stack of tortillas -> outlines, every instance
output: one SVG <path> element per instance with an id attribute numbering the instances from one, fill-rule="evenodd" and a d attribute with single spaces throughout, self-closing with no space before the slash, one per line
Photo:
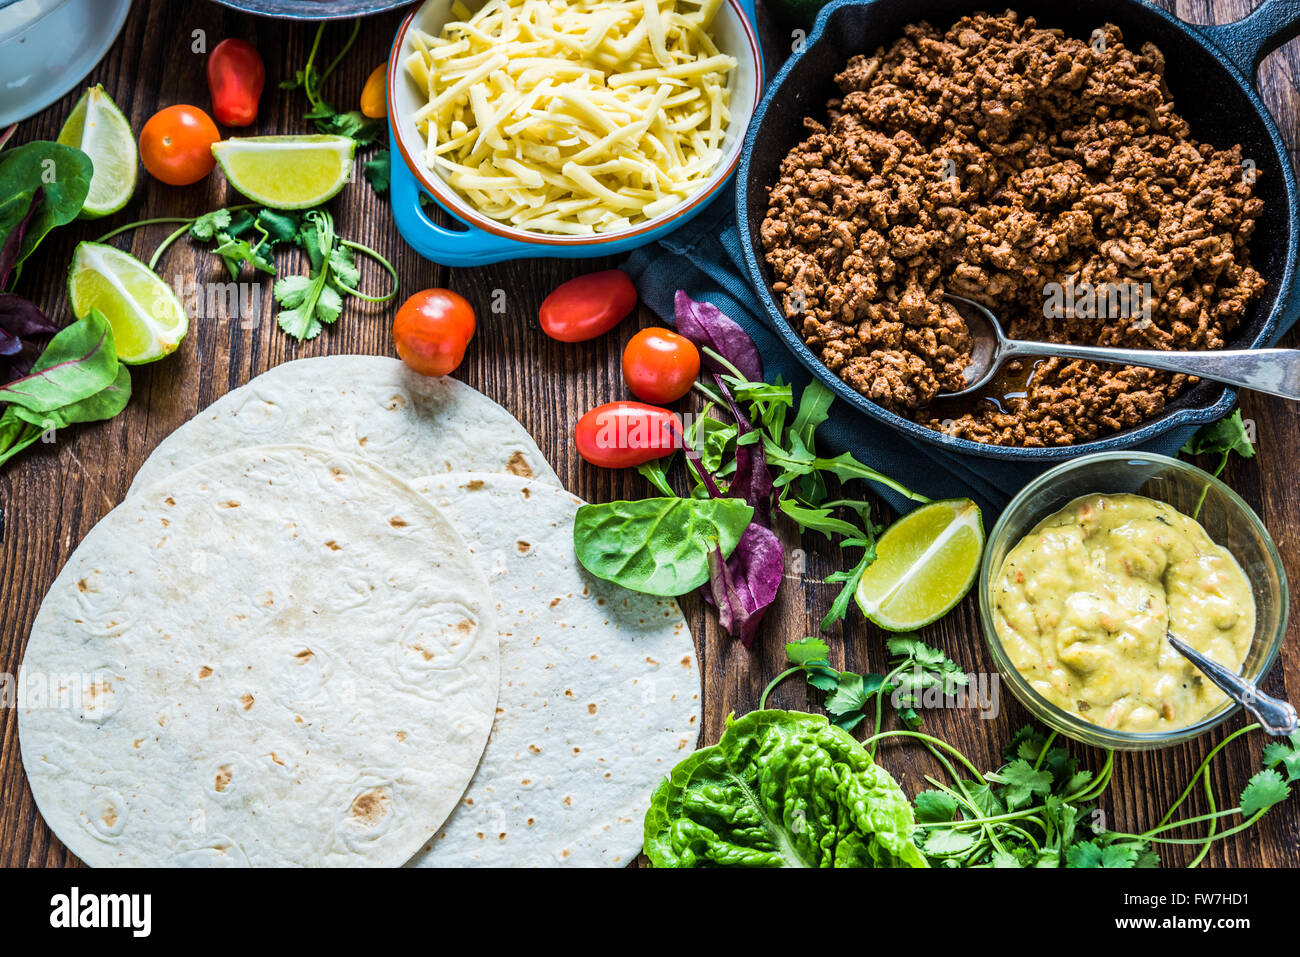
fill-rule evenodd
<path id="1" fill-rule="evenodd" d="M 87 535 L 54 583 L 34 622 L 19 676 L 19 731 L 23 762 L 38 806 L 50 827 L 73 852 L 91 865 L 627 865 L 639 852 L 645 806 L 657 781 L 697 742 L 700 686 L 692 639 L 675 603 L 629 592 L 587 575 L 573 555 L 572 520 L 581 502 L 565 491 L 528 433 L 501 406 L 456 380 L 418 377 L 395 359 L 349 356 L 291 361 L 228 394 L 166 439 L 142 467 L 127 498 Z"/>

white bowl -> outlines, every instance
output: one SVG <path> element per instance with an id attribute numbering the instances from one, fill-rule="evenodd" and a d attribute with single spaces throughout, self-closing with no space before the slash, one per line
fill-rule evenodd
<path id="1" fill-rule="evenodd" d="M 130 0 L 0 0 L 0 128 L 24 119 L 40 111 L 77 86 L 96 65 L 115 41 L 129 11 Z"/>
<path id="2" fill-rule="evenodd" d="M 737 66 L 728 77 L 730 121 L 723 137 L 722 159 L 705 185 L 682 203 L 654 218 L 620 230 L 584 236 L 563 236 L 524 230 L 483 215 L 443 179 L 442 175 L 421 162 L 427 146 L 412 117 L 426 102 L 426 94 L 408 74 L 403 63 L 415 49 L 409 33 L 414 26 L 436 37 L 451 17 L 452 0 L 427 0 L 400 25 L 388 64 L 388 106 L 394 141 L 404 162 L 421 185 L 447 211 L 465 223 L 494 235 L 521 242 L 557 247 L 605 245 L 636 238 L 649 241 L 648 234 L 671 229 L 705 205 L 725 184 L 738 164 L 745 133 L 761 95 L 762 60 L 755 29 L 737 0 L 724 0 L 710 28 L 718 49 L 737 59 Z M 474 0 L 466 5 L 473 11 L 481 7 L 486 0 Z"/>

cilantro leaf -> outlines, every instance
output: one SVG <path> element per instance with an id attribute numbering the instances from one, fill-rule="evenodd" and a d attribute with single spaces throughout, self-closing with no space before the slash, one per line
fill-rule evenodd
<path id="1" fill-rule="evenodd" d="M 918 822 L 929 823 L 944 823 L 951 822 L 956 815 L 957 807 L 955 800 L 951 795 L 941 791 L 927 790 L 917 794 L 913 801 L 915 815 Z"/>
<path id="2" fill-rule="evenodd" d="M 391 172 L 391 159 L 389 150 L 381 149 L 363 163 L 363 175 L 376 193 L 381 194 L 387 192 L 390 186 Z"/>
<path id="3" fill-rule="evenodd" d="M 1245 458 L 1251 458 L 1256 454 L 1245 427 L 1239 407 L 1230 416 L 1202 427 L 1183 447 L 1179 452 L 1193 456 L 1217 453 L 1223 456 L 1215 475 L 1221 474 L 1230 454 L 1235 453 Z"/>
<path id="4" fill-rule="evenodd" d="M 1024 806 L 1035 796 L 1048 796 L 1051 792 L 1053 778 L 1050 772 L 1034 768 L 1025 759 L 1017 759 L 1004 767 L 1000 772 L 986 774 L 987 778 L 1003 785 L 1002 796 L 1009 808 L 1014 809 Z"/>
<path id="5" fill-rule="evenodd" d="M 815 637 L 810 636 L 786 645 L 786 656 L 790 663 L 796 665 L 802 665 L 814 662 L 825 662 L 829 655 L 829 647 L 825 642 Z"/>
<path id="6" fill-rule="evenodd" d="M 190 228 L 190 234 L 195 238 L 205 242 L 213 240 L 219 232 L 225 231 L 231 224 L 231 214 L 229 210 L 222 208 L 197 217 Z"/>
<path id="7" fill-rule="evenodd" d="M 974 827 L 962 830 L 941 828 L 929 830 L 924 840 L 923 849 L 925 853 L 932 855 L 953 855 L 963 853 L 973 847 L 978 838 L 978 831 Z"/>
<path id="8" fill-rule="evenodd" d="M 864 689 L 863 676 L 846 672 L 841 675 L 836 691 L 826 699 L 825 707 L 832 715 L 841 716 L 861 711 L 868 701 L 868 695 Z"/>
<path id="9" fill-rule="evenodd" d="M 1258 813 L 1265 812 L 1275 805 L 1284 801 L 1289 797 L 1290 791 L 1289 786 L 1278 771 L 1270 769 L 1257 772 L 1250 780 L 1241 795 L 1240 803 L 1242 816 L 1250 817 Z"/>
<path id="10" fill-rule="evenodd" d="M 1287 784 L 1300 780 L 1300 731 L 1291 735 L 1286 742 L 1276 741 L 1267 744 L 1263 750 L 1263 763 L 1266 768 L 1277 768 L 1280 764 L 1285 770 Z"/>

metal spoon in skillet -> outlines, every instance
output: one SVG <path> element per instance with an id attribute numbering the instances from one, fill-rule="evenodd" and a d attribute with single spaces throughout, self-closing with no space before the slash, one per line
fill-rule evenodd
<path id="1" fill-rule="evenodd" d="M 1274 736 L 1287 736 L 1298 730 L 1297 710 L 1289 703 L 1264 694 L 1252 683 L 1242 678 L 1234 672 L 1197 651 L 1171 633 L 1167 633 L 1167 639 L 1174 648 L 1191 662 L 1228 696 L 1241 705 L 1256 718 L 1267 733 Z"/>
<path id="2" fill-rule="evenodd" d="M 1063 357 L 1152 368 L 1195 376 L 1294 400 L 1300 400 L 1300 349 L 1263 349 L 1196 351 L 1165 351 L 1088 346 L 1015 340 L 1006 337 L 993 313 L 981 304 L 969 299 L 945 293 L 944 297 L 956 306 L 966 321 L 973 341 L 970 363 L 963 372 L 964 388 L 941 394 L 945 397 L 968 395 L 988 384 L 1005 361 L 1014 357 Z"/>

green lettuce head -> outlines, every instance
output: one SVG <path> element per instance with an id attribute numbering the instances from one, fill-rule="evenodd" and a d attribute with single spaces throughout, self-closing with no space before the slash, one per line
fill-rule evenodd
<path id="1" fill-rule="evenodd" d="M 875 765 L 863 747 L 846 732 L 830 724 L 824 716 L 767 709 L 729 720 L 718 745 L 699 750 L 677 765 L 652 796 L 645 822 L 645 852 L 656 867 L 927 867 L 926 861 L 911 839 L 915 823 L 908 798 L 886 770 Z"/>

